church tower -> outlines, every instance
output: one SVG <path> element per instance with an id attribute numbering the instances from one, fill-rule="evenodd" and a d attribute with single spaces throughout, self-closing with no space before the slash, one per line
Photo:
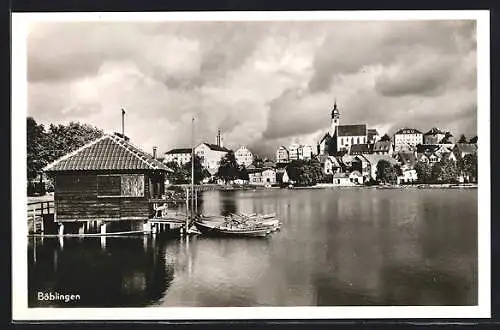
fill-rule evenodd
<path id="1" fill-rule="evenodd" d="M 334 106 L 334 107 L 331 113 L 331 123 L 330 130 L 329 132 L 332 137 L 336 134 L 338 126 L 340 125 L 340 113 L 337 107 L 336 101 L 335 99 Z"/>

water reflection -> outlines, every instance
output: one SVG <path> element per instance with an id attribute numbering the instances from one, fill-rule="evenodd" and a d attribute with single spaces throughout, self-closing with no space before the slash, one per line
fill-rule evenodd
<path id="1" fill-rule="evenodd" d="M 241 239 L 207 238 L 202 236 L 175 238 L 159 235 L 146 238 L 107 238 L 102 245 L 99 239 L 79 240 L 64 239 L 62 247 L 57 240 L 31 241 L 29 276 L 31 305 L 40 305 L 33 298 L 40 289 L 81 292 L 83 306 L 257 306 L 378 305 L 477 305 L 477 191 L 407 189 L 404 193 L 400 191 L 367 189 L 339 189 L 335 190 L 267 190 L 261 191 L 205 192 L 198 206 L 206 214 L 276 212 L 283 224 L 282 229 L 268 239 Z"/>

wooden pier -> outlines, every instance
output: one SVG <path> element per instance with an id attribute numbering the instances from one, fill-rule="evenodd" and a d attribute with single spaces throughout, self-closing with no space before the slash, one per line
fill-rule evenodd
<path id="1" fill-rule="evenodd" d="M 27 203 L 27 219 L 28 223 L 29 233 L 40 234 L 44 232 L 46 228 L 49 223 L 53 223 L 55 210 L 54 201 L 50 200 L 48 201 L 35 201 Z"/>

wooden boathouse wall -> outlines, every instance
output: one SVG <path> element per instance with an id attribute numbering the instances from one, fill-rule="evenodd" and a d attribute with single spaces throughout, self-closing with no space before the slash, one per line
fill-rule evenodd
<path id="1" fill-rule="evenodd" d="M 55 186 L 54 200 L 55 204 L 55 222 L 69 222 L 92 221 L 96 220 L 105 221 L 146 220 L 152 215 L 151 199 L 160 198 L 164 190 L 164 173 L 152 171 L 122 171 L 118 172 L 102 171 L 78 171 L 76 172 L 59 172 L 54 174 Z"/>

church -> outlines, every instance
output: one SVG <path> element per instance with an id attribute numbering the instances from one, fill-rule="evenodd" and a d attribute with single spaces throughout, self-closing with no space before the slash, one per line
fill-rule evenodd
<path id="1" fill-rule="evenodd" d="M 368 149 L 369 144 L 373 143 L 375 138 L 372 134 L 367 134 L 372 130 L 367 130 L 366 124 L 340 125 L 340 112 L 335 101 L 333 109 L 331 112 L 330 127 L 329 132 L 327 132 L 319 142 L 317 147 L 319 155 L 339 155 L 350 151 L 352 146 L 366 146 Z"/>

